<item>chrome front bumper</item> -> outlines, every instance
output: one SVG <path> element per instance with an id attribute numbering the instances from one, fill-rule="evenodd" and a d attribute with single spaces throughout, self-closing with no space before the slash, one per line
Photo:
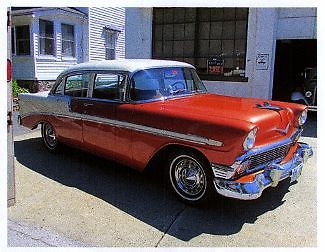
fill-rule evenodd
<path id="1" fill-rule="evenodd" d="M 231 180 L 219 178 L 214 178 L 213 182 L 216 189 L 218 193 L 224 196 L 234 198 L 245 200 L 250 200 L 255 199 L 260 197 L 264 189 L 271 187 L 275 187 L 280 181 L 285 179 L 291 176 L 291 182 L 295 181 L 300 175 L 304 164 L 313 154 L 312 148 L 307 144 L 303 143 L 299 143 L 298 147 L 291 160 L 283 164 L 270 164 L 266 167 L 262 173 L 257 174 L 252 182 L 238 182 Z"/>

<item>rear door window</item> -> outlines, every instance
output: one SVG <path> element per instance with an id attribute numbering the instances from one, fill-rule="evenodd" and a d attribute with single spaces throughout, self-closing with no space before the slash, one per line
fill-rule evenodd
<path id="1" fill-rule="evenodd" d="M 65 81 L 65 78 L 62 78 L 60 82 L 55 89 L 54 94 L 63 94 Z"/>

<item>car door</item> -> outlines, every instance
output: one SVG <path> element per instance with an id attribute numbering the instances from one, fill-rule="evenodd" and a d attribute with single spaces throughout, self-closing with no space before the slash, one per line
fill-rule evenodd
<path id="1" fill-rule="evenodd" d="M 93 78 L 93 82 L 88 99 L 84 101 L 83 106 L 84 113 L 83 122 L 83 142 L 86 147 L 94 152 L 119 161 L 125 163 L 125 160 L 121 160 L 121 156 L 125 156 L 125 147 L 128 143 L 121 140 L 119 136 L 123 135 L 123 139 L 128 138 L 127 142 L 132 140 L 126 136 L 129 134 L 125 129 L 125 122 L 121 120 L 119 113 L 118 115 L 119 107 L 124 105 L 125 88 L 127 77 L 126 73 L 112 72 L 99 72 L 94 74 Z"/>
<path id="2" fill-rule="evenodd" d="M 53 125 L 60 140 L 64 142 L 72 145 L 81 146 L 83 141 L 82 136 L 82 109 L 79 105 L 79 101 L 87 98 L 87 95 L 89 83 L 91 77 L 91 73 L 72 73 L 62 79 L 59 84 L 54 91 L 51 97 L 56 100 L 57 108 L 53 108 L 53 110 L 57 110 L 57 115 L 53 118 L 51 122 Z"/>

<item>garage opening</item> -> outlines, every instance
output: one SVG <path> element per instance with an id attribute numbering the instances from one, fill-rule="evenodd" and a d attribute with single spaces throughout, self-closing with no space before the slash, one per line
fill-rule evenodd
<path id="1" fill-rule="evenodd" d="M 291 95 L 293 91 L 299 90 L 306 78 L 306 71 L 315 70 L 317 65 L 317 39 L 297 39 L 295 40 L 277 40 L 276 45 L 276 51 L 274 73 L 273 89 L 272 98 L 274 100 L 287 101 L 291 101 Z"/>

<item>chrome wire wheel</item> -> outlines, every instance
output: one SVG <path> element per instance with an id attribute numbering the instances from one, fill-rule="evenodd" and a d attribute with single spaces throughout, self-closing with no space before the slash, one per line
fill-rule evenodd
<path id="1" fill-rule="evenodd" d="M 170 164 L 169 171 L 170 180 L 173 187 L 177 194 L 183 199 L 187 201 L 192 201 L 194 202 L 200 200 L 205 194 L 207 187 L 207 181 L 205 172 L 202 166 L 199 161 L 192 157 L 187 155 L 181 155 L 175 157 Z"/>
<path id="2" fill-rule="evenodd" d="M 42 128 L 42 135 L 45 146 L 50 150 L 55 150 L 58 144 L 58 142 L 56 136 L 55 131 L 53 127 L 50 123 L 43 123 Z"/>

